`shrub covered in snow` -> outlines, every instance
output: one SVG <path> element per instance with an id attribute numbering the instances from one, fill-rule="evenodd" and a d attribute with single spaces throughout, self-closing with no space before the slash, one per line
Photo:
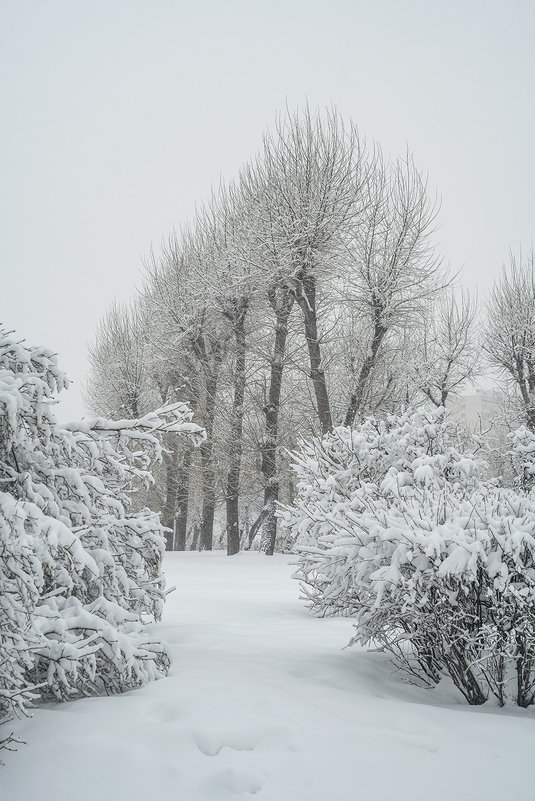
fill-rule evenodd
<path id="1" fill-rule="evenodd" d="M 63 700 L 85 694 L 119 692 L 165 674 L 169 661 L 165 648 L 142 631 L 145 624 L 160 618 L 165 592 L 161 565 L 165 542 L 159 516 L 147 509 L 135 514 L 128 511 L 135 482 L 151 480 L 150 464 L 161 457 L 160 434 L 167 430 L 200 439 L 203 431 L 191 422 L 191 411 L 179 402 L 137 420 L 112 421 L 96 418 L 66 425 L 57 424 L 53 411 L 54 395 L 67 385 L 53 353 L 43 348 L 29 348 L 0 329 L 0 721 L 25 710 L 36 698 Z"/>
<path id="2" fill-rule="evenodd" d="M 477 459 L 457 448 L 455 431 L 445 422 L 443 410 L 417 411 L 380 423 L 370 420 L 354 430 L 338 429 L 321 440 L 305 445 L 297 456 L 298 494 L 294 506 L 282 512 L 283 524 L 295 533 L 299 557 L 297 574 L 311 609 L 320 614 L 345 614 L 353 617 L 356 631 L 352 641 L 389 652 L 399 667 L 426 684 L 433 685 L 447 672 L 469 703 L 482 704 L 492 692 L 502 705 L 512 696 L 521 707 L 535 702 L 535 501 L 529 496 L 482 485 L 477 478 Z"/>
<path id="3" fill-rule="evenodd" d="M 472 453 L 468 452 L 460 430 L 446 421 L 444 408 L 408 410 L 401 415 L 389 415 L 384 421 L 371 417 L 355 428 L 339 427 L 325 437 L 302 443 L 299 451 L 294 454 L 294 469 L 297 475 L 297 496 L 293 506 L 280 511 L 281 526 L 290 540 L 296 545 L 315 544 L 319 536 L 331 530 L 331 520 L 346 515 L 355 492 L 369 485 L 378 494 L 385 497 L 396 497 L 414 487 L 434 486 L 441 489 L 447 486 L 456 492 L 475 485 L 481 464 Z"/>

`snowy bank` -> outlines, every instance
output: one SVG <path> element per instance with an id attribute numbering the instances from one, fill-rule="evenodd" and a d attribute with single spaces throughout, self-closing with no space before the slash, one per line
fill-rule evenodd
<path id="1" fill-rule="evenodd" d="M 175 553 L 165 556 L 168 584 L 178 586 L 166 605 L 163 622 L 151 628 L 170 644 L 174 658 L 169 677 L 121 696 L 93 698 L 37 709 L 32 719 L 19 721 L 10 728 L 29 743 L 6 757 L 7 766 L 0 771 L 1 801 L 145 801 L 158 798 L 182 801 L 216 801 L 254 794 L 268 801 L 429 801 L 533 801 L 535 782 L 529 771 L 535 741 L 534 710 L 467 707 L 457 690 L 445 685 L 429 691 L 406 684 L 382 655 L 344 648 L 353 632 L 350 619 L 315 619 L 303 608 L 287 557 L 266 558 L 255 552 L 231 557 L 215 553 Z"/>

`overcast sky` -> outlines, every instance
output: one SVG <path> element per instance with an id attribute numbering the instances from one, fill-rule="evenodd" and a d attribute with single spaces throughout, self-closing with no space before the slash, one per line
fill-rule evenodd
<path id="1" fill-rule="evenodd" d="M 78 388 L 87 371 L 86 345 L 110 300 L 130 298 L 140 281 L 142 256 L 174 227 L 184 222 L 221 176 L 230 178 L 259 147 L 262 131 L 287 102 L 291 107 L 308 99 L 310 106 L 335 105 L 343 116 L 354 120 L 365 137 L 378 140 L 386 154 L 401 154 L 408 147 L 442 199 L 439 239 L 444 258 L 461 271 L 464 283 L 484 298 L 510 249 L 529 245 L 535 236 L 535 58 L 534 51 L 535 2 L 531 0 L 267 0 L 192 2 L 181 0 L 0 0 L 0 137 L 2 289 L 0 299 L 0 320 L 32 343 L 54 347 L 75 384 L 69 391 L 59 417 L 77 417 L 84 411 Z"/>

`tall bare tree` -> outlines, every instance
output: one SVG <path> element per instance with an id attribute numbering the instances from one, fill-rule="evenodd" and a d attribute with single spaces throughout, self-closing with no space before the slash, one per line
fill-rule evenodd
<path id="1" fill-rule="evenodd" d="M 268 395 L 263 410 L 265 417 L 265 433 L 261 443 L 261 451 L 262 455 L 261 468 L 264 480 L 264 498 L 262 532 L 262 544 L 266 555 L 273 555 L 275 547 L 277 526 L 276 505 L 279 499 L 279 488 L 280 484 L 277 461 L 277 450 L 279 442 L 279 422 L 283 374 L 286 352 L 286 345 L 288 333 L 288 323 L 294 301 L 294 295 L 289 292 L 287 286 L 271 286 L 268 291 L 268 300 L 275 317 L 275 331 L 273 349 L 270 359 L 270 374 Z"/>
<path id="2" fill-rule="evenodd" d="M 431 242 L 437 211 L 436 202 L 429 198 L 426 183 L 410 158 L 399 160 L 393 165 L 384 164 L 382 158 L 377 158 L 366 185 L 367 197 L 362 211 L 356 222 L 352 239 L 347 248 L 352 267 L 345 272 L 341 284 L 341 291 L 353 308 L 367 323 L 366 350 L 350 395 L 344 420 L 345 425 L 350 426 L 362 408 L 368 384 L 386 335 L 394 329 L 401 331 L 423 315 L 430 297 L 444 287 L 445 281 L 440 261 Z"/>
<path id="3" fill-rule="evenodd" d="M 463 293 L 457 298 L 453 291 L 449 291 L 438 302 L 421 336 L 421 343 L 416 342 L 413 375 L 417 385 L 426 398 L 436 406 L 445 406 L 447 400 L 450 395 L 459 393 L 466 383 L 477 375 L 480 368 L 480 351 L 476 329 L 476 304 L 467 293 Z"/>
<path id="4" fill-rule="evenodd" d="M 332 418 L 318 322 L 318 283 L 333 270 L 353 216 L 358 212 L 362 189 L 367 177 L 364 167 L 363 148 L 355 128 L 345 126 L 335 110 L 314 114 L 306 107 L 302 112 L 288 113 L 278 119 L 274 132 L 266 134 L 259 167 L 264 176 L 265 188 L 263 198 L 268 210 L 272 238 L 277 244 L 284 281 L 291 290 L 302 313 L 317 414 L 323 434 L 332 428 Z"/>
<path id="5" fill-rule="evenodd" d="M 401 327 L 387 331 L 375 355 L 372 368 L 362 386 L 359 398 L 358 417 L 372 415 L 381 418 L 390 413 L 398 413 L 402 408 L 415 402 L 418 395 L 412 373 L 415 332 L 413 328 Z M 333 366 L 330 371 L 331 391 L 336 421 L 343 425 L 347 413 L 348 397 L 348 387 L 355 388 L 362 376 L 362 367 L 369 357 L 371 332 L 369 319 L 347 305 L 342 305 L 334 345 Z"/>
<path id="6" fill-rule="evenodd" d="M 510 253 L 508 264 L 504 266 L 500 280 L 495 284 L 487 304 L 487 321 L 484 333 L 484 348 L 491 362 L 510 382 L 517 394 L 523 410 L 524 421 L 531 431 L 535 431 L 535 253 L 532 247 L 526 256 L 520 251 L 518 255 Z"/>
<path id="7" fill-rule="evenodd" d="M 137 418 L 154 405 L 152 401 L 153 389 L 147 372 L 147 343 L 144 328 L 144 321 L 139 304 L 135 303 L 128 304 L 113 302 L 99 323 L 95 335 L 88 349 L 90 373 L 84 387 L 84 399 L 91 410 L 103 414 Z"/>

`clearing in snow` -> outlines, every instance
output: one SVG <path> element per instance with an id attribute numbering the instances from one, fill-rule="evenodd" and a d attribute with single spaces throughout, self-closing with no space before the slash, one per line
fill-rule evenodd
<path id="1" fill-rule="evenodd" d="M 86 699 L 36 709 L 33 718 L 3 727 L 29 742 L 17 752 L 5 755 L 6 767 L 0 770 L 1 801 L 146 801 L 153 798 L 183 801 L 215 801 L 256 794 L 267 801 L 452 801 L 534 801 L 535 783 L 530 768 L 535 746 L 534 711 L 515 708 L 468 707 L 449 683 L 430 691 L 406 684 L 384 656 L 344 647 L 353 633 L 350 619 L 313 618 L 300 601 L 288 557 L 243 553 L 231 558 L 220 552 L 166 554 L 167 583 L 178 588 L 169 596 L 162 623 L 151 628 L 170 644 L 174 659 L 169 677 L 120 696 Z"/>

